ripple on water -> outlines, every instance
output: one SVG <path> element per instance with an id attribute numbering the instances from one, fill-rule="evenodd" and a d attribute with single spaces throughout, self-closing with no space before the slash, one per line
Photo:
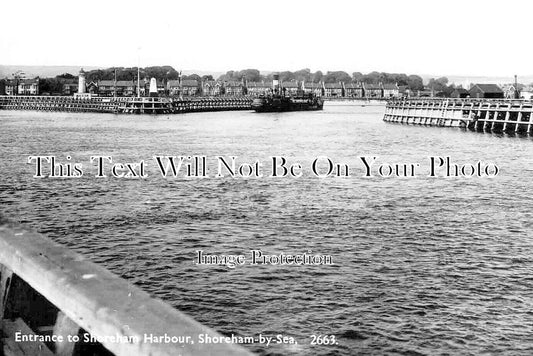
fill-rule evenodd
<path id="1" fill-rule="evenodd" d="M 327 105 L 323 112 L 264 116 L 246 112 L 227 112 L 169 116 L 168 121 L 145 115 L 126 120 L 110 115 L 43 113 L 0 111 L 2 149 L 0 195 L 1 217 L 24 223 L 83 254 L 222 333 L 244 335 L 265 334 L 294 336 L 298 345 L 250 346 L 261 355 L 444 354 L 479 354 L 530 355 L 533 351 L 533 300 L 532 215 L 529 194 L 533 187 L 531 165 L 532 139 L 465 132 L 458 130 L 385 124 L 381 120 L 382 108 Z M 244 162 L 280 155 L 304 165 L 305 175 L 297 179 L 162 179 L 150 165 L 146 180 L 94 179 L 88 157 L 95 154 L 110 154 L 117 161 L 147 160 L 156 154 L 234 155 Z M 500 165 L 501 175 L 494 179 L 428 179 L 423 173 L 414 179 L 362 179 L 357 155 L 372 155 L 388 162 L 420 162 L 424 167 L 428 155 L 446 155 L 458 162 L 492 161 Z M 255 266 L 202 268 L 194 265 L 195 252 L 200 249 L 214 253 L 248 253 L 252 249 L 261 249 L 266 253 L 331 253 L 335 265 L 326 267 L 294 267 Z M 33 179 L 26 155 L 44 152 L 84 162 L 88 174 L 77 180 Z M 353 166 L 351 178 L 317 179 L 308 174 L 311 161 L 320 154 Z M 312 335 L 336 335 L 338 346 L 310 346 Z"/>

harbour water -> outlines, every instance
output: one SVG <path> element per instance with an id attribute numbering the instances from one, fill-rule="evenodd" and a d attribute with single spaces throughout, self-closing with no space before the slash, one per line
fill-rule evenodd
<path id="1" fill-rule="evenodd" d="M 326 103 L 323 111 L 262 114 L 244 111 L 148 116 L 0 111 L 0 214 L 7 219 L 27 225 L 82 254 L 225 335 L 256 336 L 292 336 L 299 344 L 250 345 L 246 346 L 262 355 L 445 354 L 476 355 L 480 354 L 529 355 L 533 352 L 533 213 L 530 193 L 533 189 L 533 138 L 459 130 L 383 123 L 384 106 L 358 106 Z M 291 163 L 302 163 L 302 178 L 214 178 L 162 178 L 152 157 L 156 155 L 205 155 L 210 169 L 216 171 L 216 156 L 237 156 L 237 162 L 264 162 L 267 171 L 270 156 L 283 156 Z M 243 265 L 232 269 L 225 266 L 199 266 L 194 263 L 197 249 L 213 254 L 249 254 L 254 248 L 270 254 L 331 254 L 334 265 L 309 266 Z M 429 156 L 449 157 L 456 164 L 491 162 L 500 168 L 497 177 L 427 177 Z M 88 159 L 96 155 L 112 156 L 114 162 L 146 161 L 147 179 L 127 179 L 94 177 L 95 169 Z M 29 155 L 54 155 L 61 163 L 78 162 L 85 167 L 81 178 L 33 178 L 34 164 L 26 164 Z M 378 157 L 376 163 L 421 163 L 417 177 L 365 177 L 360 157 Z M 316 178 L 309 167 L 318 155 L 351 166 L 351 177 Z M 336 345 L 311 345 L 312 335 L 335 335 Z"/>

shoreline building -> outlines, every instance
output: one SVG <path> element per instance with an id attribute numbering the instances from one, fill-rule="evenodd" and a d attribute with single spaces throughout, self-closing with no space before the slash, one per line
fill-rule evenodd
<path id="1" fill-rule="evenodd" d="M 18 86 L 18 94 L 21 95 L 39 95 L 39 83 L 40 79 L 37 77 L 38 78 L 30 79 L 24 79 L 19 81 Z"/>
<path id="2" fill-rule="evenodd" d="M 468 98 L 470 95 L 469 91 L 465 89 L 461 88 L 455 88 L 450 95 L 451 98 Z"/>
<path id="3" fill-rule="evenodd" d="M 324 91 L 324 96 L 327 97 L 343 97 L 345 96 L 344 83 L 340 82 L 336 83 L 323 83 Z"/>
<path id="4" fill-rule="evenodd" d="M 304 92 L 307 93 L 311 93 L 317 96 L 317 97 L 321 97 L 324 96 L 324 90 L 323 86 L 321 82 L 316 83 L 312 82 L 305 82 L 304 85 Z"/>
<path id="5" fill-rule="evenodd" d="M 506 99 L 518 99 L 521 97 L 520 93 L 523 89 L 523 85 L 519 84 L 506 84 L 501 87 L 501 88 L 504 93 L 505 100 Z"/>
<path id="6" fill-rule="evenodd" d="M 182 96 L 193 96 L 200 95 L 201 93 L 201 88 L 200 83 L 198 80 L 194 79 L 186 79 L 181 81 Z"/>
<path id="7" fill-rule="evenodd" d="M 170 96 L 194 96 L 201 95 L 202 91 L 201 83 L 195 79 L 179 79 L 175 80 L 169 80 L 167 83 L 167 89 Z"/>
<path id="8" fill-rule="evenodd" d="M 409 89 L 407 85 L 401 85 L 403 86 L 399 86 L 399 97 L 404 98 L 409 98 L 413 96 L 413 92 Z"/>
<path id="9" fill-rule="evenodd" d="M 99 80 L 95 85 L 98 91 L 98 95 L 101 96 L 111 97 L 116 95 L 117 96 L 137 96 L 137 81 L 133 80 L 119 80 L 115 82 L 114 80 Z M 143 95 L 146 93 L 146 88 L 147 84 L 146 81 L 141 79 L 139 83 L 140 89 L 140 94 Z M 90 83 L 90 88 L 88 89 L 94 88 L 93 83 Z"/>
<path id="10" fill-rule="evenodd" d="M 203 95 L 210 96 L 217 96 L 221 95 L 223 90 L 221 82 L 212 80 L 207 80 L 202 83 L 202 91 Z"/>
<path id="11" fill-rule="evenodd" d="M 62 95 L 68 96 L 73 95 L 78 92 L 79 85 L 79 81 L 76 79 L 65 79 L 61 81 L 63 81 L 62 90 Z"/>
<path id="12" fill-rule="evenodd" d="M 363 83 L 364 95 L 365 98 L 377 98 L 375 99 L 383 98 L 383 90 L 381 85 L 379 84 L 371 84 Z"/>
<path id="13" fill-rule="evenodd" d="M 394 84 L 382 84 L 383 96 L 385 98 L 396 98 L 400 97 L 400 90 L 397 84 L 396 83 Z"/>
<path id="14" fill-rule="evenodd" d="M 359 98 L 363 98 L 364 96 L 364 89 L 362 84 L 360 83 L 347 83 L 349 84 L 345 84 L 345 95 L 346 97 Z"/>
<path id="15" fill-rule="evenodd" d="M 243 82 L 229 81 L 231 82 L 224 82 L 223 85 L 223 89 L 224 95 L 232 96 L 240 96 L 245 95 L 246 91 L 245 87 Z"/>
<path id="16" fill-rule="evenodd" d="M 502 89 L 498 85 L 494 84 L 475 84 L 470 88 L 469 93 L 471 98 L 482 98 L 503 99 L 504 97 L 504 93 Z"/>
<path id="17" fill-rule="evenodd" d="M 281 84 L 282 92 L 286 95 L 296 95 L 298 94 L 299 86 L 297 81 L 288 81 L 286 82 L 282 82 Z"/>
<path id="18" fill-rule="evenodd" d="M 532 100 L 533 98 L 533 87 L 531 87 L 527 86 L 529 87 L 524 87 L 520 92 L 520 97 L 521 99 Z"/>
<path id="19" fill-rule="evenodd" d="M 41 80 L 37 77 L 33 79 L 17 79 L 19 78 L 11 79 L 7 79 L 5 85 L 5 91 L 6 95 L 39 95 L 39 81 Z"/>
<path id="20" fill-rule="evenodd" d="M 255 96 L 265 95 L 272 92 L 272 85 L 271 83 L 267 83 L 263 82 L 249 82 L 247 85 L 247 89 L 248 95 Z"/>

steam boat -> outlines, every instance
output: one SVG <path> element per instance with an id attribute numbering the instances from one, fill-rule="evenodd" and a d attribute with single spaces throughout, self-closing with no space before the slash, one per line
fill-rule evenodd
<path id="1" fill-rule="evenodd" d="M 296 96 L 287 96 L 279 83 L 279 75 L 274 75 L 272 92 L 254 99 L 252 103 L 252 108 L 257 112 L 276 112 L 295 111 L 318 110 L 323 110 L 323 100 L 319 97 L 312 93 L 304 93 L 303 89 L 299 89 Z"/>

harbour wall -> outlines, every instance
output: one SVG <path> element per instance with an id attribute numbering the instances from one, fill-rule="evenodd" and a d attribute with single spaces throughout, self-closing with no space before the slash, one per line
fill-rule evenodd
<path id="1" fill-rule="evenodd" d="M 145 292 L 101 267 L 86 260 L 81 256 L 58 245 L 38 234 L 19 227 L 4 224 L 0 226 L 0 355 L 59 355 L 63 356 L 86 355 L 122 355 L 126 356 L 149 355 L 155 356 L 196 355 L 251 355 L 251 353 L 237 345 L 229 343 L 198 343 L 199 335 L 212 340 L 222 338 L 220 334 L 201 324 L 162 301 L 152 298 Z M 194 342 L 150 342 L 146 335 L 157 338 L 164 337 L 190 336 Z M 16 341 L 16 334 L 48 336 L 46 341 Z M 69 336 L 82 335 L 79 342 L 68 342 Z M 99 342 L 84 343 L 87 334 Z M 49 341 L 55 336 L 56 341 Z"/>
<path id="2" fill-rule="evenodd" d="M 436 99 L 415 99 L 393 100 L 387 103 L 383 120 L 387 122 L 444 127 L 460 127 L 478 131 L 507 132 L 526 134 L 533 134 L 533 102 L 526 100 L 472 99 Z"/>
<path id="3" fill-rule="evenodd" d="M 0 109 L 9 110 L 26 110 L 72 112 L 113 113 L 136 114 L 165 114 L 230 110 L 251 110 L 252 98 L 243 96 L 239 97 L 195 97 L 191 98 L 141 97 L 86 97 L 64 96 L 0 96 Z"/>
<path id="4" fill-rule="evenodd" d="M 0 110 L 21 110 L 67 112 L 108 113 L 129 114 L 169 114 L 216 111 L 245 110 L 252 110 L 251 103 L 255 97 L 249 96 L 230 96 L 222 97 L 218 96 L 190 97 L 179 98 L 157 97 L 86 97 L 64 96 L 6 96 L 0 96 Z M 324 97 L 324 101 L 339 102 L 350 102 L 356 105 L 385 105 L 386 99 L 379 98 L 375 99 L 344 97 Z"/>

